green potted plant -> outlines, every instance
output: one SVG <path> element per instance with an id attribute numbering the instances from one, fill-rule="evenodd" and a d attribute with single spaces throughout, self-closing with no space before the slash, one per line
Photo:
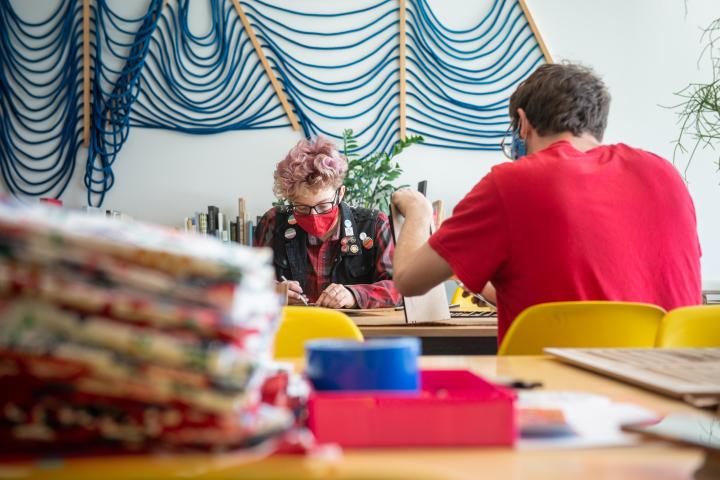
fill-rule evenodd
<path id="1" fill-rule="evenodd" d="M 358 143 L 351 129 L 345 129 L 343 133 L 343 152 L 348 160 L 348 171 L 344 184 L 346 188 L 346 201 L 354 206 L 381 210 L 388 213 L 390 196 L 398 187 L 393 184 L 402 174 L 402 169 L 396 159 L 397 156 L 410 146 L 424 141 L 423 137 L 418 135 L 412 135 L 396 143 L 389 152 L 376 152 L 361 158 L 357 153 Z"/>
<path id="2" fill-rule="evenodd" d="M 698 148 L 715 148 L 720 140 L 720 18 L 713 21 L 705 30 L 702 39 L 706 42 L 701 54 L 701 58 L 706 55 L 710 57 L 712 77 L 708 83 L 692 83 L 675 94 L 683 99 L 681 103 L 674 107 L 678 110 L 680 129 L 673 157 L 674 162 L 678 153 L 689 154 L 684 170 L 685 174 Z M 716 166 L 720 171 L 720 163 L 716 158 Z"/>

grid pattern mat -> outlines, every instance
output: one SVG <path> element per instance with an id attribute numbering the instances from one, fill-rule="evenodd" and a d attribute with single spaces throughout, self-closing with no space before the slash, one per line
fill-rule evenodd
<path id="1" fill-rule="evenodd" d="M 579 349 L 549 348 L 544 351 L 571 363 L 627 380 L 651 388 L 676 395 L 695 394 L 703 394 L 720 395 L 720 348 L 676 349 Z"/>

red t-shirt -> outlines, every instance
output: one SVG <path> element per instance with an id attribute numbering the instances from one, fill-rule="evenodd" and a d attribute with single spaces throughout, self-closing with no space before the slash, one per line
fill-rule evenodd
<path id="1" fill-rule="evenodd" d="M 566 141 L 560 141 L 541 151 L 516 161 L 495 166 L 454 209 L 453 214 L 429 240 L 431 247 L 448 262 L 456 276 L 471 290 L 479 292 L 491 280 L 497 291 L 500 343 L 513 320 L 526 308 L 535 304 L 554 301 L 595 300 L 635 301 L 655 304 L 669 309 L 701 303 L 700 250 L 693 202 L 681 177 L 670 163 L 654 154 L 621 144 L 599 146 L 582 154 Z"/>

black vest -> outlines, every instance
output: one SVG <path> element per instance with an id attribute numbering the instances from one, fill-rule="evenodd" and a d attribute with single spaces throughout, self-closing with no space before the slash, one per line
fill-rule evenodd
<path id="1" fill-rule="evenodd" d="M 378 243 L 375 237 L 378 210 L 350 207 L 341 201 L 339 216 L 340 239 L 344 239 L 348 248 L 343 252 L 339 243 L 334 254 L 334 264 L 332 268 L 331 281 L 338 284 L 348 285 L 373 283 L 375 258 L 378 254 Z M 283 275 L 289 280 L 299 281 L 301 287 L 305 290 L 309 262 L 307 254 L 307 233 L 296 224 L 287 223 L 292 215 L 288 207 L 277 207 L 275 229 L 273 237 L 274 265 L 278 281 Z M 369 249 L 364 248 L 359 236 L 362 232 L 373 241 L 373 246 Z"/>

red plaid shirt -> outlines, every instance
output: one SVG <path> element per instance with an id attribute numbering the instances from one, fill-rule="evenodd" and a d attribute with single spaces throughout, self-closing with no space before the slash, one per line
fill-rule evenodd
<path id="1" fill-rule="evenodd" d="M 395 287 L 392 277 L 392 258 L 394 254 L 394 243 L 392 238 L 388 216 L 384 213 L 379 212 L 375 232 L 371 236 L 379 253 L 376 258 L 373 276 L 374 282 L 369 284 L 344 285 L 353 295 L 359 308 L 375 308 L 396 306 L 401 304 L 401 296 Z M 335 257 L 340 254 L 340 222 L 338 222 L 333 235 L 324 242 L 318 238 L 307 234 L 308 276 L 306 283 L 305 294 L 311 302 L 316 302 L 320 295 L 332 282 L 331 275 Z M 276 210 L 273 208 L 267 212 L 257 226 L 254 239 L 254 246 L 272 247 L 276 221 Z"/>

